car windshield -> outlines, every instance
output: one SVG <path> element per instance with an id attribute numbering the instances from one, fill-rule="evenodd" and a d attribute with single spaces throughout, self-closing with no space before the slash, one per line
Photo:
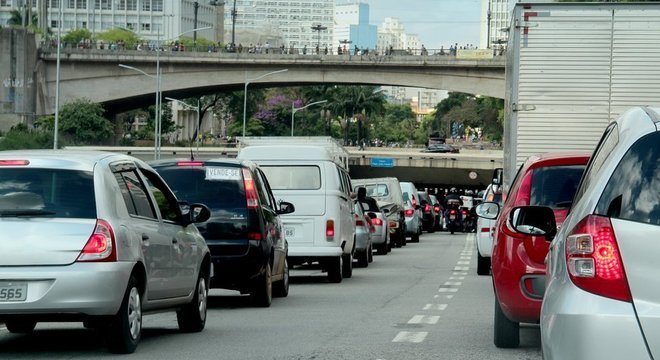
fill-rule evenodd
<path id="1" fill-rule="evenodd" d="M 321 188 L 321 176 L 319 166 L 261 166 L 261 168 L 265 174 L 272 189 L 275 190 L 316 190 Z"/>
<path id="2" fill-rule="evenodd" d="M 96 204 L 94 192 L 93 172 L 88 172 L 56 169 L 20 168 L 8 168 L 0 170 L 0 217 L 19 216 L 49 216 L 65 218 L 96 218 Z"/>

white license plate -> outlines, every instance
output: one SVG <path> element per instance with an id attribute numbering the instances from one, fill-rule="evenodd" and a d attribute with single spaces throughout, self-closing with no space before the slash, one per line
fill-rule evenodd
<path id="1" fill-rule="evenodd" d="M 295 229 L 293 228 L 285 228 L 285 237 L 295 237 Z"/>
<path id="2" fill-rule="evenodd" d="M 27 296 L 27 282 L 0 282 L 0 302 L 19 301 L 25 301 Z"/>
<path id="3" fill-rule="evenodd" d="M 456 218 L 456 216 L 454 215 L 450 215 L 449 218 L 451 220 L 455 220 Z"/>

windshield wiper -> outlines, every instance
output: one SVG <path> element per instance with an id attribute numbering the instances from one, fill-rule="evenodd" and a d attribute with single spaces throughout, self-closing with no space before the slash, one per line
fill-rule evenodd
<path id="1" fill-rule="evenodd" d="M 42 216 L 47 216 L 54 215 L 57 213 L 53 211 L 42 210 L 36 209 L 13 209 L 11 210 L 0 210 L 0 217 L 19 217 Z"/>

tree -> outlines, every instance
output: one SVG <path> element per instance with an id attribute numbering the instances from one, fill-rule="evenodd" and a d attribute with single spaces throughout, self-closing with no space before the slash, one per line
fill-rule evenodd
<path id="1" fill-rule="evenodd" d="M 10 17 L 7 21 L 7 25 L 19 27 L 25 26 L 24 21 L 25 19 L 23 13 L 27 8 L 23 7 L 23 9 L 14 9 L 10 11 Z M 26 27 L 37 28 L 38 24 L 38 19 L 36 13 L 31 13 L 30 18 L 30 23 Z"/>
<path id="2" fill-rule="evenodd" d="M 108 43 L 117 43 L 123 41 L 126 48 L 133 49 L 140 41 L 139 37 L 133 32 L 129 30 L 120 28 L 115 28 L 107 31 L 103 32 L 97 34 L 97 39 L 104 41 Z"/>
<path id="3" fill-rule="evenodd" d="M 62 42 L 64 42 L 75 45 L 87 39 L 91 39 L 92 35 L 88 29 L 84 28 L 76 29 L 69 32 L 64 36 L 62 38 Z"/>
<path id="4" fill-rule="evenodd" d="M 445 115 L 451 111 L 454 107 L 458 107 L 462 105 L 470 95 L 468 94 L 456 92 L 449 92 L 448 97 L 444 99 L 436 105 L 434 115 L 434 120 L 430 130 L 432 132 L 439 131 L 445 138 L 451 137 L 451 118 L 446 118 Z"/>
<path id="5" fill-rule="evenodd" d="M 44 131 L 39 129 L 30 129 L 24 124 L 17 124 L 10 129 L 5 135 L 4 137 L 0 138 L 0 150 L 40 149 L 45 149 L 52 148 L 53 144 L 53 132 Z"/>
<path id="6" fill-rule="evenodd" d="M 63 136 L 75 144 L 82 144 L 91 145 L 107 143 L 108 139 L 112 139 L 114 134 L 114 127 L 111 121 L 103 117 L 104 110 L 101 105 L 85 98 L 81 98 L 68 103 L 61 108 L 59 129 L 61 130 Z"/>

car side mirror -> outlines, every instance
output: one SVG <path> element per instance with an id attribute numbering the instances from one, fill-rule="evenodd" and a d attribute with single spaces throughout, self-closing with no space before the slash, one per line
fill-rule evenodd
<path id="1" fill-rule="evenodd" d="M 494 185 L 498 185 L 499 186 L 503 184 L 503 168 L 497 168 L 493 171 L 492 182 L 490 182 Z"/>
<path id="2" fill-rule="evenodd" d="M 478 205 L 475 210 L 477 215 L 480 217 L 491 220 L 495 220 L 498 216 L 500 211 L 500 205 L 495 202 L 485 202 Z"/>
<path id="3" fill-rule="evenodd" d="M 554 212 L 551 208 L 540 206 L 525 206 L 513 208 L 509 216 L 509 221 L 515 231 L 526 235 L 535 236 L 544 236 L 547 240 L 551 241 L 557 233 L 557 227 Z"/>
<path id="4" fill-rule="evenodd" d="M 192 223 L 199 223 L 207 221 L 210 218 L 211 212 L 209 208 L 205 205 L 196 203 L 189 205 L 189 209 L 188 213 L 183 217 L 186 218 L 186 225 Z"/>
<path id="5" fill-rule="evenodd" d="M 295 207 L 292 203 L 284 201 L 280 201 L 279 205 L 280 209 L 276 212 L 279 214 L 289 214 L 294 212 L 295 211 Z"/>

